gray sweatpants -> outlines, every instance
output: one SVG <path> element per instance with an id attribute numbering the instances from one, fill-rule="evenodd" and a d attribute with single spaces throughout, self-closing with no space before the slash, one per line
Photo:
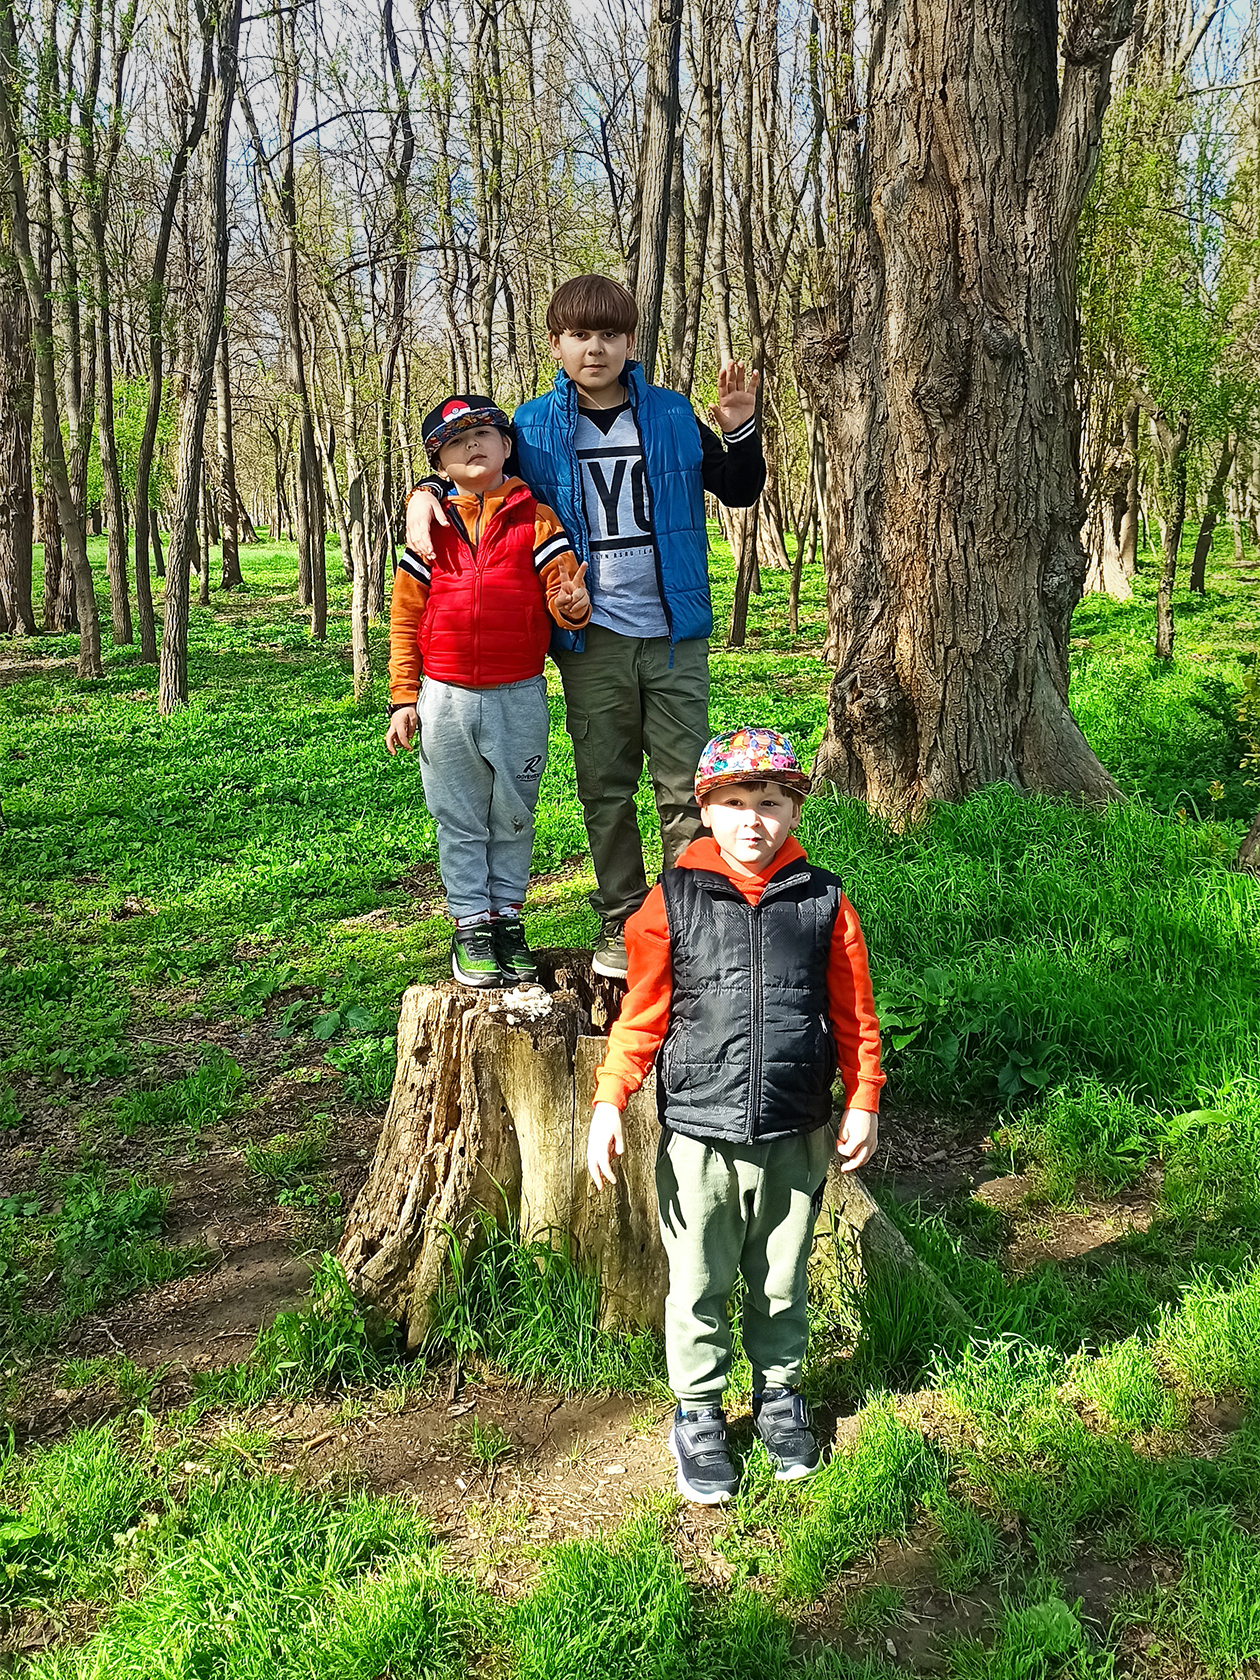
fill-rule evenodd
<path id="1" fill-rule="evenodd" d="M 420 764 L 425 800 L 436 822 L 440 870 L 451 916 L 458 920 L 522 904 L 528 883 L 534 832 L 533 816 L 548 752 L 549 722 L 545 676 L 484 690 L 465 688 L 424 677 L 419 698 Z"/>
<path id="2" fill-rule="evenodd" d="M 808 1338 L 808 1260 L 828 1167 L 836 1147 L 838 1125 L 833 1121 L 808 1133 L 761 1144 L 707 1143 L 664 1129 L 656 1166 L 661 1235 L 669 1266 L 669 1288 L 664 1309 L 668 1381 L 679 1402 L 687 1409 L 720 1405 L 730 1369 L 732 1345 L 727 1306 L 737 1275 L 743 1274 L 746 1287 L 742 1316 L 743 1343 L 752 1367 L 754 1389 L 798 1386 Z"/>

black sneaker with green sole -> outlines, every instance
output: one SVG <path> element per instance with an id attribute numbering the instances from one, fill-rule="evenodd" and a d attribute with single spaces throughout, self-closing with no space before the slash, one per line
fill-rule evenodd
<path id="1" fill-rule="evenodd" d="M 476 989 L 489 989 L 501 987 L 504 982 L 497 962 L 492 926 L 488 923 L 481 923 L 463 930 L 456 929 L 451 945 L 451 967 L 454 978 L 462 985 Z"/>
<path id="2" fill-rule="evenodd" d="M 538 971 L 532 954 L 528 947 L 522 921 L 516 917 L 498 919 L 492 925 L 494 954 L 500 971 L 507 982 L 530 983 L 538 980 Z"/>
<path id="3" fill-rule="evenodd" d="M 624 937 L 624 921 L 605 919 L 602 924 L 600 935 L 595 945 L 592 957 L 592 967 L 594 972 L 606 978 L 625 980 L 627 973 L 627 955 Z"/>

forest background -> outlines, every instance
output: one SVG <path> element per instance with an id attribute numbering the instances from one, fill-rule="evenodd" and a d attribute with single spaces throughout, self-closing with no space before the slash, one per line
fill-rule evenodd
<path id="1" fill-rule="evenodd" d="M 24 1675 L 327 1676 L 753 1677 L 1235 1675 L 1260 1662 L 1260 887 L 1234 864 L 1256 809 L 1259 607 L 1255 321 L 1258 16 L 1244 4 L 1078 6 L 1056 39 L 1045 7 L 662 7 L 212 11 L 0 3 L 7 220 L 0 260 L 0 600 L 4 600 L 0 972 L 0 1660 Z M 753 518 L 712 519 L 714 727 L 767 717 L 831 760 L 839 787 L 806 806 L 810 854 L 842 874 L 867 927 L 891 1074 L 878 1199 L 961 1308 L 957 1326 L 902 1278 L 816 1298 L 808 1393 L 835 1454 L 810 1490 L 777 1490 L 747 1427 L 747 1365 L 731 1392 L 746 1493 L 711 1521 L 672 1502 L 659 1345 L 599 1330 L 597 1290 L 559 1255 L 496 1241 L 458 1276 L 424 1357 L 407 1361 L 352 1300 L 329 1256 L 381 1129 L 402 989 L 443 975 L 448 934 L 415 764 L 383 755 L 383 604 L 422 412 L 448 386 L 486 387 L 508 405 L 550 379 L 540 315 L 553 282 L 594 266 L 635 279 L 658 377 L 703 403 L 727 347 L 762 365 L 771 487 Z M 853 257 L 887 186 L 888 121 L 921 106 L 872 96 L 872 80 L 952 20 L 949 80 L 978 110 L 1033 50 L 1079 120 L 1068 226 L 1031 211 L 1026 250 L 1059 255 L 1061 378 L 1025 386 L 1047 438 L 1079 399 L 1083 428 L 1027 487 L 1049 505 L 1070 479 L 1065 617 L 1042 576 L 1014 608 L 974 587 L 1001 534 L 1005 434 L 922 481 L 937 538 L 915 545 L 895 523 L 880 550 L 906 564 L 902 622 L 943 669 L 989 613 L 1045 632 L 1082 736 L 1078 788 L 1105 777 L 1103 804 L 1043 797 L 996 713 L 969 714 L 979 771 L 925 730 L 917 777 L 883 773 L 850 677 L 868 598 L 851 463 L 882 424 L 835 426 L 884 376 L 829 387 L 878 288 Z M 996 308 L 973 315 L 944 287 L 900 357 L 939 441 L 963 405 L 1001 406 L 982 364 L 1020 370 Z M 535 943 L 588 946 L 590 874 L 555 674 L 552 737 L 527 918 Z M 1047 97 L 951 177 L 980 180 L 1055 114 Z M 914 268 L 926 292 L 964 259 L 945 197 L 934 262 Z M 1012 574 L 1045 525 L 1022 504 L 1008 518 Z M 881 232 L 929 238 L 905 200 Z"/>

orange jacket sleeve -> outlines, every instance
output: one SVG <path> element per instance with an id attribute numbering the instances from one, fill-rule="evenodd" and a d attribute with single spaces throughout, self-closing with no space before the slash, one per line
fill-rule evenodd
<path id="1" fill-rule="evenodd" d="M 844 1084 L 845 1106 L 877 1112 L 885 1076 L 881 1070 L 879 1026 L 875 1011 L 866 946 L 858 918 L 847 897 L 843 897 L 833 932 L 827 972 L 829 1014 L 839 1060 L 839 1072 Z"/>
<path id="2" fill-rule="evenodd" d="M 628 961 L 627 990 L 618 1016 L 611 1029 L 605 1062 L 596 1070 L 595 1101 L 608 1101 L 623 1111 L 630 1095 L 641 1086 L 654 1063 L 667 1031 L 671 991 L 670 933 L 660 884 L 653 887 L 643 905 L 627 921 L 624 928 Z"/>
<path id="3" fill-rule="evenodd" d="M 406 550 L 395 574 L 391 598 L 389 675 L 391 704 L 416 703 L 421 673 L 421 658 L 418 637 L 429 595 L 430 573 L 428 564 L 410 551 Z"/>
<path id="4" fill-rule="evenodd" d="M 575 579 L 578 567 L 568 535 L 558 517 L 546 504 L 538 503 L 536 508 L 534 562 L 536 570 L 543 584 L 548 610 L 557 624 L 566 629 L 581 629 L 590 619 L 590 605 L 577 617 L 570 618 L 558 607 L 556 599 L 561 583 Z"/>

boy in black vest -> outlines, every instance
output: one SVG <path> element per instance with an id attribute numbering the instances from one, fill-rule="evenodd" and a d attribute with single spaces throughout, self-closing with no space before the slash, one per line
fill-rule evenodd
<path id="1" fill-rule="evenodd" d="M 596 1190 L 615 1180 L 612 1158 L 624 1152 L 621 1110 L 657 1061 L 657 1098 L 663 1133 L 656 1171 L 662 1237 L 671 1273 L 664 1320 L 669 1378 L 678 1402 L 669 1440 L 681 1495 L 698 1504 L 724 1504 L 737 1490 L 721 1404 L 732 1358 L 728 1303 L 737 1273 L 746 1281 L 742 1339 L 753 1369 L 753 1418 L 781 1480 L 799 1480 L 819 1468 L 820 1454 L 798 1386 L 807 1340 L 807 1263 L 829 1161 L 838 1150 L 846 1172 L 866 1164 L 876 1150 L 881 1073 L 879 1033 L 861 927 L 837 877 L 811 865 L 793 836 L 809 784 L 788 738 L 767 729 L 743 729 L 711 740 L 700 759 L 694 786 L 705 828 L 626 925 L 629 987 L 599 1071 L 586 1160 Z M 846 1105 L 839 1123 L 832 1119 L 831 1087 L 839 1072 Z"/>

